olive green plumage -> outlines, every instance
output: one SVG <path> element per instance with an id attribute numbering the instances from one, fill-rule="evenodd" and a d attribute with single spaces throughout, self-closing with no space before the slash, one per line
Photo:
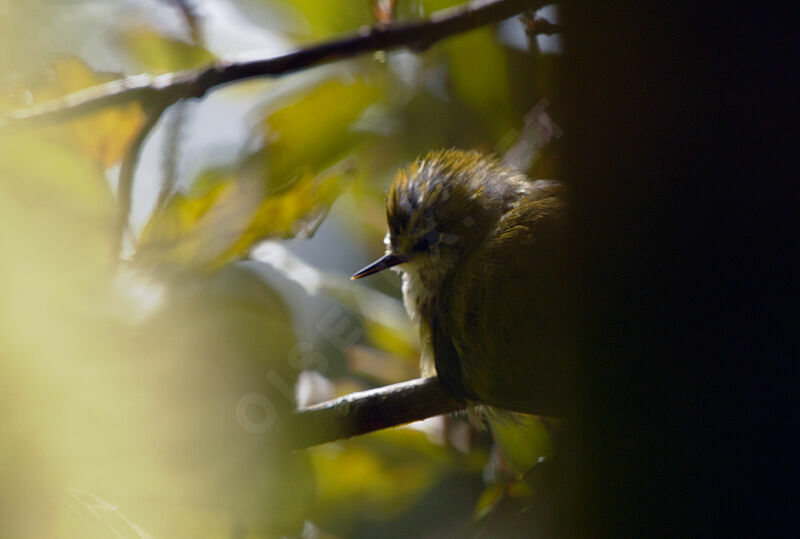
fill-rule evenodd
<path id="1" fill-rule="evenodd" d="M 433 374 L 433 367 L 445 386 L 456 398 L 512 410 L 539 412 L 557 408 L 563 399 L 564 385 L 559 358 L 562 339 L 557 321 L 562 300 L 564 197 L 562 185 L 552 181 L 532 181 L 493 158 L 473 152 L 446 150 L 432 153 L 397 173 L 387 197 L 387 255 L 378 269 L 393 265 L 403 273 L 403 291 L 406 308 L 421 330 L 423 374 Z M 376 271 L 365 268 L 358 276 Z"/>

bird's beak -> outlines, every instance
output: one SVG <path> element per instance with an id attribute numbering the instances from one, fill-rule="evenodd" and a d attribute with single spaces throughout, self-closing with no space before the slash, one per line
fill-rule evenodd
<path id="1" fill-rule="evenodd" d="M 379 259 L 363 268 L 351 277 L 351 281 L 357 279 L 370 275 L 388 268 L 408 261 L 409 257 L 402 255 L 390 254 L 385 255 Z"/>

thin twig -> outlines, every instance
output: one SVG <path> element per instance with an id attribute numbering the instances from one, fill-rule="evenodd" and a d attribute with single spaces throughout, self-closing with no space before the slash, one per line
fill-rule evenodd
<path id="1" fill-rule="evenodd" d="M 525 25 L 526 33 L 531 39 L 537 35 L 553 35 L 563 33 L 564 30 L 562 25 L 553 23 L 542 17 L 536 17 L 534 11 L 530 10 L 522 16 L 522 20 Z"/>
<path id="2" fill-rule="evenodd" d="M 150 109 L 147 113 L 145 121 L 130 144 L 120 166 L 117 190 L 117 204 L 118 210 L 114 241 L 112 248 L 112 255 L 116 260 L 121 250 L 125 234 L 128 228 L 132 197 L 133 180 L 141 149 L 148 135 L 160 118 L 166 107 L 158 106 Z"/>
<path id="3" fill-rule="evenodd" d="M 200 20 L 197 14 L 196 6 L 188 0 L 166 0 L 171 4 L 178 8 L 186 24 L 189 29 L 192 40 L 195 44 L 203 44 L 203 37 L 200 26 Z"/>
<path id="4" fill-rule="evenodd" d="M 368 27 L 354 35 L 322 43 L 272 58 L 238 62 L 221 60 L 206 69 L 182 71 L 155 76 L 137 75 L 83 90 L 56 100 L 6 115 L 4 121 L 5 127 L 20 123 L 50 122 L 64 120 L 103 108 L 135 101 L 146 103 L 157 101 L 169 105 L 180 99 L 202 97 L 211 90 L 221 86 L 253 77 L 280 76 L 313 66 L 341 60 L 365 53 L 405 46 L 422 51 L 443 38 L 507 19 L 526 9 L 536 9 L 546 4 L 547 0 L 478 0 L 465 5 L 435 12 L 426 20 Z"/>
<path id="5" fill-rule="evenodd" d="M 467 404 L 458 401 L 449 396 L 436 377 L 418 379 L 351 394 L 317 405 L 298 410 L 291 418 L 291 448 L 300 449 L 336 440 L 342 439 L 439 415 L 453 412 L 463 409 Z"/>
<path id="6" fill-rule="evenodd" d="M 180 157 L 180 149 L 182 140 L 181 133 L 186 117 L 187 103 L 185 100 L 179 102 L 174 105 L 170 116 L 167 117 L 167 123 L 165 127 L 165 142 L 163 150 L 162 159 L 163 178 L 156 203 L 156 208 L 161 208 L 167 202 L 174 191 L 177 183 L 178 171 L 178 165 Z"/>

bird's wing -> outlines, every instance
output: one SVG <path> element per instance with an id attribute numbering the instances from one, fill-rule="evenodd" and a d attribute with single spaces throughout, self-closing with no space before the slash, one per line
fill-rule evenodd
<path id="1" fill-rule="evenodd" d="M 469 386 L 465 385 L 464 374 L 460 357 L 454 345 L 453 341 L 443 327 L 443 320 L 436 312 L 431 323 L 432 342 L 434 353 L 434 362 L 438 378 L 451 396 L 462 401 L 469 400 L 476 401 L 480 398 Z"/>
<path id="2" fill-rule="evenodd" d="M 537 182 L 533 193 L 504 215 L 479 251 L 467 259 L 447 284 L 437 311 L 440 322 L 434 333 L 434 352 L 437 359 L 437 372 L 441 372 L 439 354 L 451 365 L 456 362 L 451 356 L 455 355 L 461 370 L 461 384 L 466 395 L 472 394 L 487 404 L 522 411 L 540 410 L 556 398 L 559 391 L 557 378 L 559 325 L 563 322 L 558 319 L 562 298 L 559 292 L 562 288 L 564 203 L 560 184 L 553 182 Z"/>

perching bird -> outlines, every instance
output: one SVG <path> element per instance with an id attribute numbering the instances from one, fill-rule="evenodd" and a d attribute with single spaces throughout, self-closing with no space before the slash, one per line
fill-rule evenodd
<path id="1" fill-rule="evenodd" d="M 508 410 L 539 413 L 558 413 L 563 406 L 567 392 L 563 322 L 565 200 L 563 186 L 555 181 L 533 180 L 504 166 L 497 159 L 468 151 L 446 150 L 431 153 L 397 173 L 388 194 L 386 204 L 389 229 L 385 239 L 386 255 L 353 275 L 354 280 L 390 267 L 402 273 L 404 305 L 411 318 L 419 327 L 422 348 L 421 361 L 423 375 L 437 374 L 447 391 L 455 398 L 471 404 L 481 403 Z"/>

